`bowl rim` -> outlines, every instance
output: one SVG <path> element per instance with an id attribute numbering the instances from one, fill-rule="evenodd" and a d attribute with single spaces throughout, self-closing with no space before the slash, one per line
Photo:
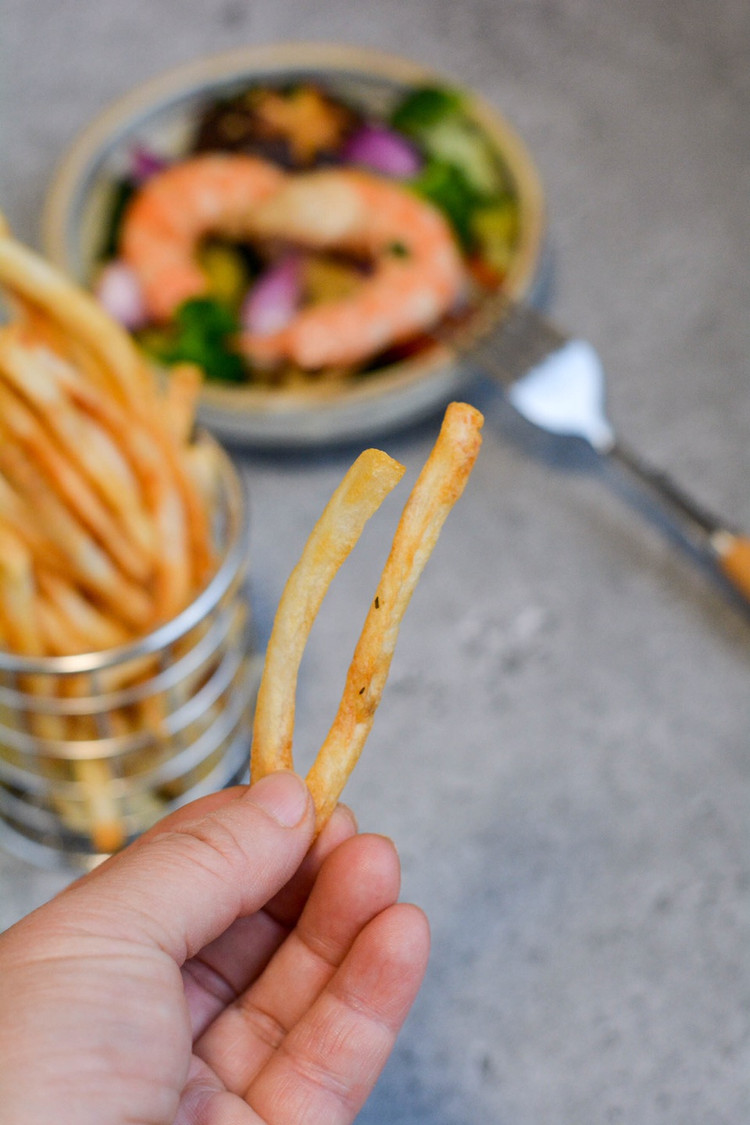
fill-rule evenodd
<path id="1" fill-rule="evenodd" d="M 41 227 L 43 250 L 56 265 L 75 274 L 70 251 L 70 222 L 85 197 L 86 180 L 98 163 L 129 135 L 140 114 L 158 112 L 216 86 L 298 70 L 369 76 L 405 86 L 432 83 L 452 86 L 462 91 L 472 114 L 496 146 L 514 185 L 520 208 L 520 241 L 502 288 L 513 301 L 528 298 L 541 262 L 546 226 L 546 206 L 540 176 L 525 143 L 503 113 L 488 102 L 484 96 L 447 73 L 401 55 L 373 48 L 342 43 L 292 41 L 239 47 L 190 60 L 147 79 L 104 107 L 75 137 L 55 170 L 42 211 Z M 267 421 L 272 430 L 284 427 L 284 418 L 295 415 L 368 410 L 380 401 L 403 396 L 409 410 L 432 400 L 428 385 L 436 374 L 454 365 L 454 354 L 442 344 L 418 355 L 380 368 L 372 377 L 341 383 L 322 381 L 284 390 L 205 383 L 200 396 L 209 427 L 224 415 L 254 415 Z M 450 377 L 435 384 L 438 399 L 452 384 Z M 386 414 L 399 414 L 399 406 L 386 407 Z"/>

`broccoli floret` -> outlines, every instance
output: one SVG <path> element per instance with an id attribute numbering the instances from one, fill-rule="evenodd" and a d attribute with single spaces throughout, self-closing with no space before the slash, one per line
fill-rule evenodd
<path id="1" fill-rule="evenodd" d="M 173 328 L 163 333 L 149 332 L 142 334 L 140 344 L 159 361 L 168 365 L 184 362 L 194 363 L 201 367 L 209 380 L 238 383 L 247 381 L 245 365 L 241 357 L 231 350 L 230 338 L 240 330 L 236 316 L 225 304 L 210 298 L 194 298 L 184 302 L 176 311 Z"/>
<path id="2" fill-rule="evenodd" d="M 414 91 L 396 108 L 391 117 L 393 127 L 415 141 L 427 156 L 456 166 L 477 194 L 489 201 L 505 188 L 502 167 L 489 140 L 467 111 L 461 94 L 448 88 L 426 87 Z"/>
<path id="3" fill-rule="evenodd" d="M 417 137 L 438 123 L 462 110 L 462 98 L 459 92 L 447 88 L 437 87 L 422 87 L 408 94 L 391 115 L 391 124 L 397 130 L 411 136 Z"/>
<path id="4" fill-rule="evenodd" d="M 418 177 L 413 181 L 412 188 L 435 205 L 444 213 L 451 225 L 463 249 L 467 251 L 473 247 L 472 215 L 477 203 L 476 194 L 461 170 L 454 165 L 438 159 L 430 159 L 425 165 Z"/>

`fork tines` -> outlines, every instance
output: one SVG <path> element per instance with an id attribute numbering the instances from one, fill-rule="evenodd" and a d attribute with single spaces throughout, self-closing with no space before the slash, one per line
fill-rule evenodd
<path id="1" fill-rule="evenodd" d="M 491 368 L 493 372 L 505 382 L 511 382 L 535 366 L 549 354 L 559 349 L 566 341 L 567 337 L 536 310 L 527 305 L 517 303 L 499 290 L 444 320 L 434 334 L 439 341 L 454 350 L 460 357 Z"/>

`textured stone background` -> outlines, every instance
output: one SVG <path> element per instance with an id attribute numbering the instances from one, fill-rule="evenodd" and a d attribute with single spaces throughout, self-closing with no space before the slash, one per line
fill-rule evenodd
<path id="1" fill-rule="evenodd" d="M 369 1125 L 579 1125 L 590 1123 L 741 1125 L 749 1119 L 748 695 L 750 620 L 668 521 L 574 443 L 548 440 L 520 423 L 491 388 L 476 384 L 469 394 L 487 413 L 485 448 L 463 502 L 454 513 L 407 616 L 382 712 L 347 796 L 365 828 L 392 834 L 404 856 L 404 895 L 424 905 L 433 922 L 434 952 L 424 989 L 387 1071 L 360 1120 Z M 221 0 L 4 0 L 0 203 L 19 235 L 38 243 L 41 204 L 56 162 L 88 117 L 143 78 L 204 52 L 255 42 L 327 38 L 399 50 L 473 85 L 500 107 L 526 139 L 545 181 L 549 215 L 548 301 L 559 319 L 590 337 L 606 358 L 611 413 L 623 435 L 735 522 L 750 528 L 750 316 L 750 9 L 745 0 L 601 0 L 297 2 Z M 353 451 L 341 450 L 302 457 L 244 454 L 253 503 L 253 598 L 258 634 L 265 639 L 284 575 Z M 299 700 L 300 759 L 317 744 L 333 712 L 345 666 L 400 506 L 394 498 L 341 575 L 313 635 L 303 669 Z M 62 886 L 62 877 L 0 857 L 0 926 L 7 925 Z M 386 447 L 415 473 L 435 435 L 433 421 L 386 439 Z"/>

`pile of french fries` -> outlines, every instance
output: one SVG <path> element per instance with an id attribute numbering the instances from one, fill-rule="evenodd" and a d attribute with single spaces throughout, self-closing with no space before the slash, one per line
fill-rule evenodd
<path id="1" fill-rule="evenodd" d="M 0 648 L 23 657 L 40 658 L 97 652 L 138 640 L 185 608 L 205 585 L 218 565 L 211 530 L 213 490 L 216 483 L 216 446 L 192 440 L 201 373 L 184 365 L 162 386 L 129 337 L 89 296 L 43 259 L 13 238 L 0 220 L 0 282 L 10 315 L 0 329 Z M 61 814 L 92 833 L 98 850 L 112 851 L 122 842 L 124 829 L 107 792 L 109 763 L 84 757 L 70 765 L 76 780 L 89 791 L 88 826 L 68 807 Z M 30 718 L 31 733 L 44 743 L 97 738 L 92 716 L 56 714 L 42 705 Z M 37 674 L 23 676 L 20 688 L 31 696 L 88 694 L 90 687 L 74 676 L 52 678 Z M 160 717 L 146 699 L 139 714 L 109 716 L 110 725 L 159 724 Z M 108 687 L 117 687 L 115 670 L 110 668 Z M 147 662 L 140 667 L 141 676 L 154 671 Z"/>
<path id="2" fill-rule="evenodd" d="M 204 585 L 215 564 L 209 530 L 210 515 L 204 485 L 206 447 L 190 441 L 201 376 L 194 367 L 177 368 L 163 391 L 130 339 L 91 299 L 44 261 L 7 235 L 0 235 L 0 284 L 10 296 L 16 316 L 0 329 L 0 645 L 23 655 L 59 655 L 100 650 L 140 637 L 181 610 Z"/>

